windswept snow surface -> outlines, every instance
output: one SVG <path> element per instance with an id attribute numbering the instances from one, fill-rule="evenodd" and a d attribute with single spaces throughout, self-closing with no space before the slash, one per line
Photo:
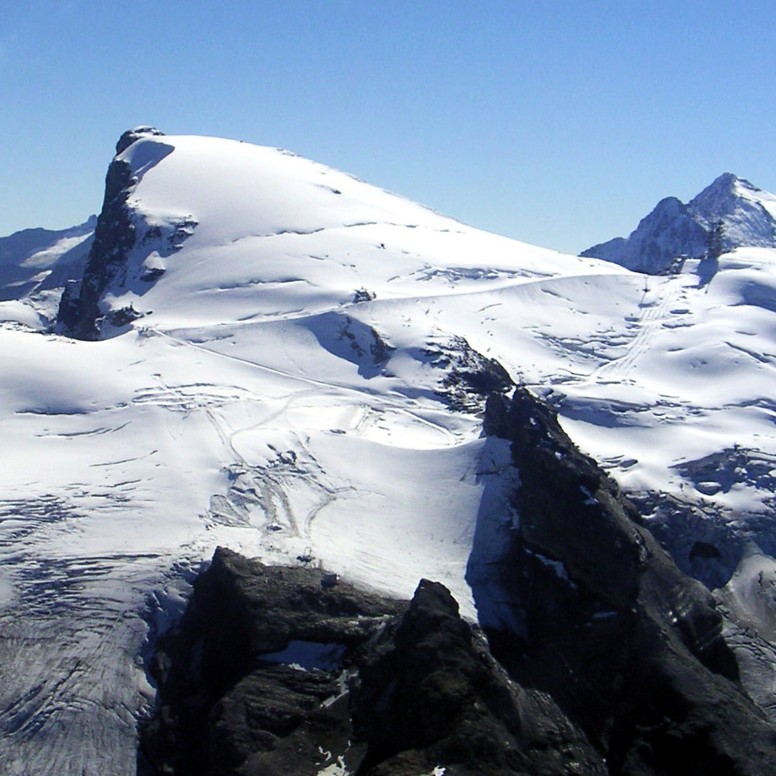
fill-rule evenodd
<path id="1" fill-rule="evenodd" d="M 139 178 L 130 199 L 138 241 L 124 282 L 104 302 L 117 310 L 130 304 L 144 317 L 100 342 L 82 342 L 44 333 L 24 298 L 0 303 L 0 457 L 0 760 L 9 774 L 134 774 L 136 719 L 151 696 L 141 659 L 148 615 L 160 629 L 180 602 L 181 586 L 220 543 L 271 563 L 315 563 L 373 589 L 409 598 L 422 576 L 448 585 L 468 617 L 477 617 L 465 573 L 478 520 L 513 519 L 505 501 L 514 478 L 485 448 L 478 405 L 452 411 L 443 394 L 449 354 L 464 339 L 484 356 L 499 360 L 512 376 L 559 401 L 568 432 L 630 489 L 662 488 L 738 523 L 770 513 L 775 465 L 773 386 L 776 355 L 776 259 L 769 249 L 743 249 L 722 258 L 712 283 L 699 289 L 695 274 L 647 279 L 606 262 L 563 255 L 478 231 L 346 175 L 283 151 L 210 138 L 162 136 L 138 140 L 123 153 Z M 766 464 L 757 476 L 730 469 L 722 479 L 703 459 L 736 446 L 757 452 Z M 483 565 L 500 551 L 481 527 L 476 553 Z M 158 236 L 177 232 L 175 250 L 161 250 Z"/>

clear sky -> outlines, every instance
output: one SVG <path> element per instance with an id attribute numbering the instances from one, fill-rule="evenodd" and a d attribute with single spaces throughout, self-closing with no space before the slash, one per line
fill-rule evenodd
<path id="1" fill-rule="evenodd" d="M 722 172 L 731 171 L 770 191 L 776 191 L 776 77 L 776 5 L 770 0 L 670 0 L 285 0 L 0 0 L 0 236 L 31 226 L 62 228 L 78 223 L 100 208 L 105 170 L 122 130 L 147 122 L 168 133 L 216 135 L 285 148 L 349 172 L 478 227 L 574 254 L 594 243 L 629 233 L 662 196 L 675 195 L 686 201 Z"/>

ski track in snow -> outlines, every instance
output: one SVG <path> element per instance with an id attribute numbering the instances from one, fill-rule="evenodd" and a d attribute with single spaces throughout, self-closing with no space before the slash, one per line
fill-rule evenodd
<path id="1" fill-rule="evenodd" d="M 630 322 L 636 333 L 628 343 L 625 354 L 602 364 L 584 381 L 589 383 L 614 382 L 627 382 L 637 361 L 648 352 L 653 339 L 660 331 L 676 298 L 677 291 L 674 279 L 664 281 L 658 280 L 658 287 L 653 290 L 646 290 L 638 308 L 639 312 L 638 316 L 630 316 Z M 648 296 L 653 297 L 650 301 L 646 301 Z"/>

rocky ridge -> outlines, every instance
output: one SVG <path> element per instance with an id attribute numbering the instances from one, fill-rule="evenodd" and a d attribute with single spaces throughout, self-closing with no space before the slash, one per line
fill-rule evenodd
<path id="1" fill-rule="evenodd" d="M 70 280 L 64 285 L 56 320 L 56 331 L 78 339 L 93 340 L 125 331 L 128 324 L 142 316 L 131 304 L 113 309 L 104 299 L 106 292 L 132 288 L 139 296 L 165 272 L 157 266 L 146 267 L 142 261 L 153 252 L 163 256 L 177 250 L 196 224 L 188 218 L 170 225 L 166 230 L 142 222 L 127 203 L 140 178 L 122 155 L 136 140 L 150 136 L 165 136 L 158 128 L 141 126 L 123 133 L 117 142 L 115 155 L 108 168 L 103 202 L 82 277 Z M 148 160 L 149 167 L 159 160 Z M 162 153 L 168 153 L 173 149 L 167 148 Z"/>
<path id="2" fill-rule="evenodd" d="M 592 459 L 580 452 L 563 431 L 553 411 L 522 387 L 510 399 L 494 394 L 488 403 L 485 432 L 508 440 L 521 483 L 513 502 L 520 520 L 506 539 L 509 548 L 492 569 L 509 599 L 520 629 L 485 628 L 495 655 L 518 681 L 547 691 L 605 754 L 610 772 L 628 774 L 679 773 L 763 773 L 776 763 L 776 732 L 740 687 L 738 661 L 723 637 L 724 621 L 713 597 L 704 586 L 683 574 L 642 523 L 637 511 Z"/>
<path id="3" fill-rule="evenodd" d="M 64 230 L 28 229 L 0 238 L 0 302 L 22 298 L 39 297 L 42 292 L 60 291 L 68 280 L 81 276 L 90 249 L 93 232 L 96 224 L 96 216 L 92 216 L 83 223 Z"/>
<path id="4" fill-rule="evenodd" d="M 543 693 L 516 686 L 490 655 L 483 635 L 460 618 L 456 602 L 442 585 L 422 579 L 411 603 L 371 596 L 315 568 L 267 567 L 219 547 L 208 570 L 195 582 L 193 596 L 179 628 L 161 640 L 152 668 L 159 685 L 160 710 L 142 736 L 143 772 L 175 774 L 293 774 L 348 773 L 398 776 L 432 772 L 436 768 L 450 774 L 605 774 L 602 759 L 552 700 Z"/>
<path id="5" fill-rule="evenodd" d="M 456 602 L 442 585 L 422 579 L 410 604 L 371 596 L 318 569 L 266 567 L 219 548 L 208 571 L 197 580 L 190 605 L 178 630 L 162 639 L 152 670 L 159 684 L 160 707 L 143 738 L 150 773 L 235 774 L 284 773 L 353 773 L 377 776 L 409 776 L 444 768 L 444 774 L 760 774 L 776 767 L 776 732 L 741 687 L 737 658 L 723 637 L 724 617 L 708 590 L 678 570 L 611 479 L 566 437 L 553 411 L 522 387 L 510 399 L 496 392 L 488 400 L 484 431 L 493 438 L 508 440 L 521 483 L 511 498 L 519 518 L 503 528 L 503 552 L 483 569 L 470 568 L 470 580 L 478 607 L 493 592 L 484 576 L 497 577 L 513 627 L 484 622 L 483 631 L 460 620 Z"/>

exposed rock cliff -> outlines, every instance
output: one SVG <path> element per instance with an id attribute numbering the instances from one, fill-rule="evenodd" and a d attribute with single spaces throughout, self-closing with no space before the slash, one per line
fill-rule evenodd
<path id="1" fill-rule="evenodd" d="M 444 586 L 423 580 L 410 604 L 370 596 L 316 569 L 267 567 L 219 548 L 208 571 L 197 580 L 189 607 L 179 629 L 162 640 L 153 669 L 159 683 L 160 711 L 143 735 L 147 772 L 173 774 L 319 774 L 330 765 L 340 769 L 325 772 L 409 776 L 444 768 L 446 774 L 605 774 L 601 758 L 547 695 L 514 685 L 489 654 L 483 636 L 460 619 L 457 605 Z"/>
<path id="2" fill-rule="evenodd" d="M 519 682 L 548 691 L 606 757 L 610 773 L 635 774 L 680 773 L 758 774 L 776 767 L 776 733 L 739 686 L 737 661 L 722 638 L 722 618 L 706 588 L 682 574 L 641 523 L 635 509 L 597 465 L 574 446 L 560 426 L 552 410 L 520 387 L 510 401 L 495 394 L 488 404 L 486 432 L 508 439 L 521 484 L 513 498 L 520 519 L 511 533 L 509 550 L 492 570 L 508 595 L 520 629 L 487 629 L 493 652 Z"/>
<path id="3" fill-rule="evenodd" d="M 122 280 L 126 273 L 129 253 L 136 243 L 136 229 L 127 201 L 137 180 L 133 173 L 130 163 L 119 156 L 133 143 L 146 135 L 158 136 L 164 134 L 152 127 L 139 127 L 123 133 L 116 146 L 116 155 L 107 170 L 104 198 L 82 279 L 69 281 L 62 294 L 57 319 L 57 330 L 80 339 L 98 339 L 104 318 L 117 326 L 122 326 L 139 316 L 131 307 L 109 312 L 101 309 L 100 301 L 106 290 Z"/>

